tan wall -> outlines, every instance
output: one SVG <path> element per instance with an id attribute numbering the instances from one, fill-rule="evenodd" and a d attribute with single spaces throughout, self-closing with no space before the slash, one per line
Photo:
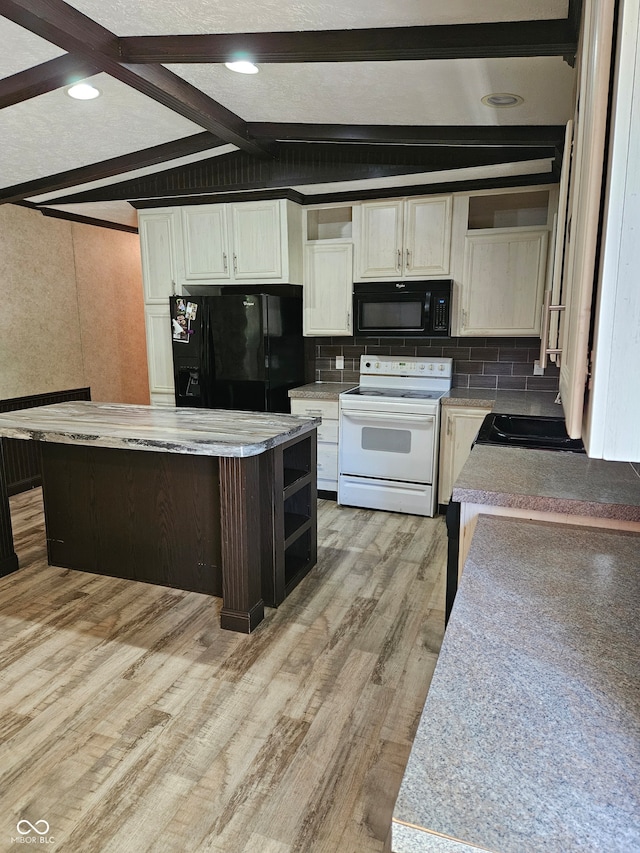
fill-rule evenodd
<path id="1" fill-rule="evenodd" d="M 87 384 L 92 388 L 92 400 L 144 404 L 149 403 L 145 329 L 139 240 L 137 235 L 129 233 L 86 225 L 74 224 L 72 228 L 81 333 L 84 357 L 84 370 Z"/>
<path id="2" fill-rule="evenodd" d="M 90 386 L 93 400 L 146 403 L 148 398 L 141 274 L 137 235 L 44 217 L 40 212 L 13 205 L 0 205 L 0 295 L 3 301 L 0 316 L 0 399 L 16 397 Z"/>

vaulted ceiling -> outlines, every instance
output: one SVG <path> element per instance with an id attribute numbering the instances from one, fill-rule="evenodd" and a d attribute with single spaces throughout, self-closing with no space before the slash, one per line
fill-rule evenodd
<path id="1" fill-rule="evenodd" d="M 305 202 L 447 188 L 551 182 L 557 179 L 566 122 L 573 114 L 576 51 L 581 0 L 390 0 L 215 0 L 109 0 L 0 0 L 0 151 L 0 202 L 36 205 L 49 215 L 84 217 L 127 228 L 135 228 L 137 207 L 261 194 L 288 194 Z M 93 101 L 73 101 L 65 90 L 77 80 L 89 80 L 102 94 Z M 258 64 L 258 75 L 235 74 L 223 65 L 239 53 Z M 506 93 L 519 96 L 519 103 L 509 108 L 485 105 L 484 96 Z"/>

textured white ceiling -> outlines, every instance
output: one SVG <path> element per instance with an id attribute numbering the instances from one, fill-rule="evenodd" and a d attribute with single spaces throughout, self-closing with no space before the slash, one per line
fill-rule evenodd
<path id="1" fill-rule="evenodd" d="M 0 44 L 2 48 L 0 52 L 0 78 L 4 78 L 62 55 L 64 51 L 17 25 L 0 16 Z"/>
<path id="2" fill-rule="evenodd" d="M 156 0 L 133 3 L 129 0 L 71 0 L 71 5 L 120 36 L 134 35 L 277 31 L 405 26 L 467 22 L 534 20 L 566 17 L 568 0 L 432 0 L 297 0 L 187 0 Z"/>
<path id="3" fill-rule="evenodd" d="M 169 65 L 173 71 L 248 122 L 437 125 L 563 124 L 571 116 L 575 73 L 560 57 L 525 59 L 461 60 L 418 62 L 264 64 L 259 75 L 248 77 L 231 73 L 220 65 Z M 71 4 L 118 35 L 332 29 L 424 25 L 561 18 L 567 15 L 568 0 L 349 0 L 181 0 L 108 0 L 71 0 Z M 60 89 L 0 110 L 0 187 L 16 185 L 200 133 L 202 128 L 103 73 L 92 79 L 102 91 L 102 98 L 88 102 L 71 101 Z M 62 55 L 64 51 L 0 17 L 0 79 Z M 129 223 L 135 220 L 135 212 L 125 203 L 93 208 L 73 205 L 73 211 Z M 524 98 L 524 103 L 513 110 L 494 110 L 481 105 L 481 97 L 492 92 L 511 92 Z M 68 189 L 67 193 L 121 181 L 179 165 L 178 160 Z M 366 186 L 361 182 L 309 187 L 309 193 Z M 185 162 L 216 156 L 233 148 L 229 146 L 181 159 Z M 382 179 L 384 186 L 424 181 L 424 175 L 397 179 Z M 526 164 L 485 168 L 517 170 L 508 174 L 526 174 Z M 453 180 L 455 173 L 442 173 L 441 180 Z M 47 198 L 62 196 L 57 190 Z"/>
<path id="4" fill-rule="evenodd" d="M 265 64 L 258 75 L 238 75 L 219 65 L 184 64 L 167 67 L 248 121 L 367 124 L 454 125 L 563 124 L 572 116 L 573 71 L 560 57 L 519 59 L 287 64 Z M 498 110 L 484 106 L 480 98 L 494 92 L 510 92 L 524 97 L 524 104 L 515 108 Z"/>
<path id="5" fill-rule="evenodd" d="M 9 186 L 132 152 L 201 132 L 202 128 L 105 74 L 100 74 L 90 79 L 102 92 L 103 96 L 91 101 L 77 101 L 70 98 L 60 89 L 0 110 L 0 186 Z"/>

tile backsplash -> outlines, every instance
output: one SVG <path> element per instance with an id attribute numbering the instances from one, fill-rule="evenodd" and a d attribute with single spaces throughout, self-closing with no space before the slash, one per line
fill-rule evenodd
<path id="1" fill-rule="evenodd" d="M 360 355 L 448 357 L 453 358 L 453 386 L 463 388 L 482 388 L 508 390 L 558 391 L 559 369 L 550 362 L 543 376 L 533 376 L 534 360 L 538 359 L 540 342 L 538 338 L 438 338 L 422 339 L 400 338 L 361 338 L 343 337 L 325 338 L 314 338 L 315 345 L 307 347 L 307 375 L 317 381 L 331 381 L 358 382 Z M 344 356 L 344 369 L 336 370 L 336 356 Z"/>

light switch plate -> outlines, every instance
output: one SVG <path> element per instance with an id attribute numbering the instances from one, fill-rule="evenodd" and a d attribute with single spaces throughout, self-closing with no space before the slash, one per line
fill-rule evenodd
<path id="1" fill-rule="evenodd" d="M 336 356 L 335 363 L 336 361 L 336 370 L 340 370 L 344 369 L 344 356 Z"/>

